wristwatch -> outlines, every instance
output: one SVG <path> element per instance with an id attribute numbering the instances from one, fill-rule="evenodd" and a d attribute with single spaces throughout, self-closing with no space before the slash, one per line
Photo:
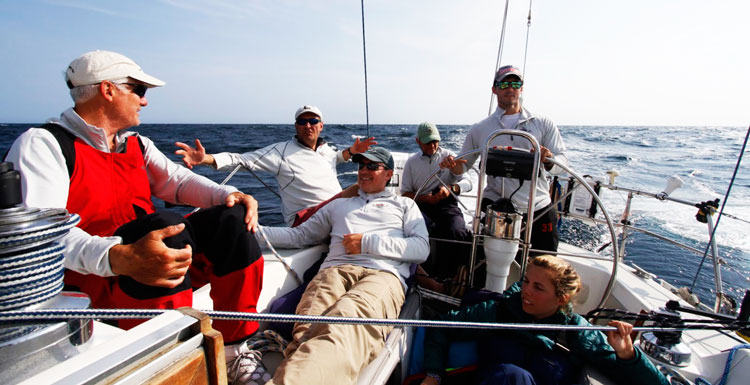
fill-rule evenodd
<path id="1" fill-rule="evenodd" d="M 460 186 L 458 184 L 454 184 L 452 185 L 451 186 L 451 191 L 454 193 L 452 194 L 459 195 L 460 193 Z"/>

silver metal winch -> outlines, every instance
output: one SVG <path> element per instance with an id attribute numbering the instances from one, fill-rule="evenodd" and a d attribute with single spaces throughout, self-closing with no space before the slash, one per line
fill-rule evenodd
<path id="1" fill-rule="evenodd" d="M 23 310 L 39 310 L 56 308 L 81 309 L 90 307 L 90 298 L 80 293 L 63 293 L 63 254 L 64 246 L 57 241 L 80 221 L 79 215 L 71 215 L 64 209 L 43 209 L 26 207 L 23 203 L 20 174 L 9 161 L 0 164 L 0 311 Z M 0 383 L 7 384 L 20 382 L 31 374 L 62 361 L 78 353 L 78 348 L 90 339 L 93 323 L 89 320 L 71 320 L 49 324 L 36 324 L 20 321 L 16 324 L 0 326 Z"/>

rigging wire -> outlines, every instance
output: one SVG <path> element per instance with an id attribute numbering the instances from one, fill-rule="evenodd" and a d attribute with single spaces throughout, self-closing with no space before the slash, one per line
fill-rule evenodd
<path id="1" fill-rule="evenodd" d="M 496 61 L 495 69 L 493 75 L 495 74 L 500 67 L 505 39 L 505 34 L 507 27 L 507 20 L 509 5 L 509 0 L 506 0 L 500 39 Z M 524 52 L 523 60 L 522 75 L 525 79 L 525 71 L 528 54 L 528 46 L 530 38 L 531 17 L 533 0 L 529 0 L 529 6 L 527 18 L 527 28 Z M 488 111 L 488 115 L 492 115 L 495 99 L 495 94 L 491 93 Z"/>
<path id="2" fill-rule="evenodd" d="M 509 0 L 506 0 L 503 21 L 501 29 L 501 35 L 498 50 L 496 61 L 495 69 L 492 76 L 496 73 L 499 68 L 502 57 L 502 53 L 504 44 L 505 34 L 507 23 L 507 17 L 509 4 Z M 491 93 L 489 107 L 488 112 L 488 116 L 492 114 L 493 110 L 494 98 L 495 97 L 494 93 Z"/>
<path id="3" fill-rule="evenodd" d="M 364 86 L 365 90 L 366 124 L 367 136 L 365 137 L 370 137 L 369 130 L 369 111 L 368 88 L 367 66 L 366 51 L 365 24 L 364 7 L 364 0 L 361 0 L 362 33 L 363 43 L 363 50 L 364 72 Z"/>
<path id="4" fill-rule="evenodd" d="M 700 263 L 690 288 L 690 292 L 692 293 L 698 278 L 700 272 L 708 254 L 709 248 L 714 240 L 716 231 L 719 225 L 722 215 L 735 180 L 747 145 L 748 139 L 750 136 L 750 127 L 749 125 L 737 162 L 731 179 L 723 200 L 721 208 L 712 232 Z M 715 293 L 718 295 L 722 293 Z"/>
<path id="5" fill-rule="evenodd" d="M 528 51 L 528 47 L 530 32 L 531 21 L 532 1 L 534 0 L 529 0 L 529 9 L 527 19 L 527 29 L 525 47 L 524 54 L 524 58 L 522 71 L 522 75 L 525 80 L 525 71 Z"/>

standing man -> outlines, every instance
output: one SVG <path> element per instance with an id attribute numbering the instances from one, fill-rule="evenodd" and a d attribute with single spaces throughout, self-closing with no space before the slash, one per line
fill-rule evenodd
<path id="1" fill-rule="evenodd" d="M 134 61 L 118 53 L 106 51 L 91 51 L 73 60 L 65 71 L 65 78 L 75 105 L 40 127 L 29 129 L 16 139 L 6 157 L 20 170 L 25 204 L 30 207 L 64 208 L 81 216 L 80 224 L 63 238 L 66 288 L 79 290 L 89 295 L 95 308 L 175 308 L 192 305 L 191 265 L 193 260 L 205 260 L 203 274 L 211 283 L 211 296 L 217 310 L 255 312 L 262 284 L 263 259 L 254 236 L 249 232 L 257 227 L 257 201 L 229 186 L 221 186 L 174 163 L 155 147 L 151 140 L 126 129 L 139 125 L 139 110 L 148 104 L 145 94 L 149 88 L 163 86 L 164 82 L 143 72 Z M 235 364 L 241 347 L 247 350 L 244 340 L 258 329 L 257 322 L 231 321 L 215 321 L 212 326 L 221 332 L 227 344 L 228 375 L 231 380 L 250 376 L 254 368 Z M 171 212 L 156 212 L 151 199 L 152 195 L 172 203 L 193 205 L 204 209 L 186 218 Z M 121 320 L 120 327 L 129 328 L 143 321 Z"/>
<path id="2" fill-rule="evenodd" d="M 416 141 L 421 151 L 412 155 L 405 164 L 402 176 L 401 192 L 403 196 L 414 199 L 423 214 L 430 236 L 442 239 L 465 241 L 471 241 L 471 232 L 467 229 L 462 212 L 458 206 L 456 197 L 463 192 L 472 190 L 472 182 L 462 174 L 456 175 L 449 170 L 440 167 L 440 161 L 447 156 L 456 156 L 453 152 L 440 146 L 441 135 L 434 123 L 424 122 L 417 127 Z M 429 261 L 425 267 L 428 273 L 442 277 L 453 277 L 462 261 L 459 257 L 468 255 L 466 246 L 453 243 L 444 243 L 437 250 L 433 250 L 435 260 Z M 416 196 L 417 190 L 437 171 L 436 176 L 421 190 L 420 195 Z"/>
<path id="3" fill-rule="evenodd" d="M 522 106 L 521 99 L 523 88 L 523 76 L 518 68 L 508 65 L 500 68 L 495 75 L 492 91 L 497 97 L 498 107 L 495 113 L 471 127 L 462 148 L 461 153 L 481 148 L 489 135 L 499 129 L 524 131 L 534 136 L 541 147 L 541 158 L 545 169 L 552 174 L 563 172 L 561 168 L 553 166 L 548 160 L 550 158 L 567 165 L 567 159 L 564 153 L 566 148 L 557 126 L 548 118 L 534 114 Z M 533 249 L 556 252 L 558 244 L 557 219 L 557 211 L 552 202 L 549 192 L 549 183 L 545 177 L 540 176 L 537 181 L 533 206 L 535 213 L 531 241 Z M 528 183 L 524 183 L 518 191 L 519 181 L 515 179 L 496 177 L 488 177 L 481 204 L 483 210 L 488 205 L 498 199 L 511 197 L 516 210 L 525 213 L 528 206 L 530 188 Z M 479 155 L 468 156 L 465 160 L 456 160 L 450 156 L 445 159 L 441 165 L 450 169 L 455 173 L 459 174 L 471 167 Z M 532 147 L 526 139 L 505 135 L 495 137 L 490 146 L 510 146 L 516 148 L 528 149 Z"/>
<path id="4" fill-rule="evenodd" d="M 413 200 L 386 192 L 385 187 L 393 174 L 394 161 L 389 151 L 380 147 L 371 147 L 365 153 L 355 155 L 352 160 L 359 162 L 358 183 L 359 187 L 358 196 L 335 200 L 321 209 L 306 222 L 295 228 L 262 227 L 271 244 L 282 247 L 297 247 L 319 243 L 330 237 L 329 252 L 318 273 L 308 285 L 296 310 L 296 314 L 397 319 L 405 298 L 406 280 L 410 274 L 410 264 L 424 262 L 429 252 L 428 236 L 422 216 Z M 360 371 L 379 353 L 391 328 L 374 325 L 303 324 L 298 322 L 294 327 L 292 340 L 286 350 L 285 359 L 277 369 L 270 384 L 355 384 Z"/>
<path id="5" fill-rule="evenodd" d="M 207 154 L 199 139 L 195 139 L 195 149 L 182 142 L 175 143 L 180 149 L 174 153 L 183 156 L 183 162 L 189 168 L 198 165 L 208 165 L 221 170 L 230 170 L 238 164 L 251 171 L 259 170 L 271 173 L 276 177 L 282 201 L 282 213 L 287 224 L 291 226 L 299 224 L 303 218 L 296 216 L 301 210 L 313 208 L 325 201 L 340 196 L 349 197 L 357 195 L 357 185 L 351 187 L 342 192 L 337 176 L 336 165 L 350 160 L 352 155 L 364 152 L 372 145 L 377 144 L 372 137 L 360 142 L 358 137 L 353 145 L 341 151 L 334 151 L 320 136 L 324 125 L 321 111 L 315 106 L 305 105 L 297 109 L 295 116 L 296 136 L 290 140 L 273 144 L 258 150 L 241 154 L 229 153 Z M 305 219 L 311 215 L 307 214 Z"/>

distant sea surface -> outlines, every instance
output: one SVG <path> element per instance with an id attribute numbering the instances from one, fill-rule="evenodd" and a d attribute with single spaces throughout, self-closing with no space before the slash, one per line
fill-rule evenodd
<path id="1" fill-rule="evenodd" d="M 654 193 L 664 191 L 666 177 L 677 174 L 684 182 L 684 186 L 673 193 L 673 197 L 695 203 L 718 198 L 723 202 L 746 132 L 743 127 L 644 127 L 622 126 L 561 126 L 560 130 L 568 148 L 569 163 L 578 174 L 604 177 L 609 169 L 620 173 L 615 182 L 619 186 Z M 294 127 L 289 125 L 246 124 L 143 124 L 136 130 L 154 141 L 161 150 L 176 162 L 181 162 L 174 154 L 174 141 L 190 142 L 199 137 L 209 153 L 251 151 L 294 136 Z M 741 165 L 725 210 L 735 218 L 723 216 L 717 228 L 716 236 L 720 256 L 726 264 L 722 266 L 723 290 L 739 302 L 750 285 L 750 192 L 750 159 L 745 159 Z M 669 237 L 704 251 L 708 237 L 707 225 L 696 221 L 694 207 L 662 202 L 653 198 L 636 197 L 631 208 L 631 219 L 634 224 L 661 235 Z M 629 238 L 626 248 L 626 261 L 638 265 L 677 287 L 691 286 L 703 257 L 635 232 Z M 267 225 L 281 225 L 280 201 L 248 172 L 239 172 L 228 182 L 243 191 L 254 195 L 260 203 L 261 223 Z M 418 149 L 414 140 L 415 127 L 411 125 L 370 125 L 369 132 L 381 145 L 394 151 L 414 152 Z M 589 229 L 579 223 L 567 222 L 563 227 L 562 240 L 596 250 L 610 239 L 599 229 Z M 340 149 L 349 146 L 357 136 L 367 136 L 367 128 L 363 125 L 326 124 L 322 136 L 328 143 Z M 704 303 L 712 305 L 714 296 L 712 261 L 709 255 L 698 275 L 695 291 Z M 458 153 L 470 126 L 438 125 L 443 139 L 441 145 Z M 0 124 L 0 154 L 4 154 L 18 135 L 33 124 Z M 625 206 L 626 194 L 607 190 L 601 194 L 614 221 L 619 219 Z M 338 166 L 340 183 L 345 186 L 356 182 L 356 168 L 351 163 Z M 203 166 L 195 170 L 218 183 L 228 175 Z M 275 181 L 270 175 L 259 173 L 264 182 L 275 187 Z"/>

